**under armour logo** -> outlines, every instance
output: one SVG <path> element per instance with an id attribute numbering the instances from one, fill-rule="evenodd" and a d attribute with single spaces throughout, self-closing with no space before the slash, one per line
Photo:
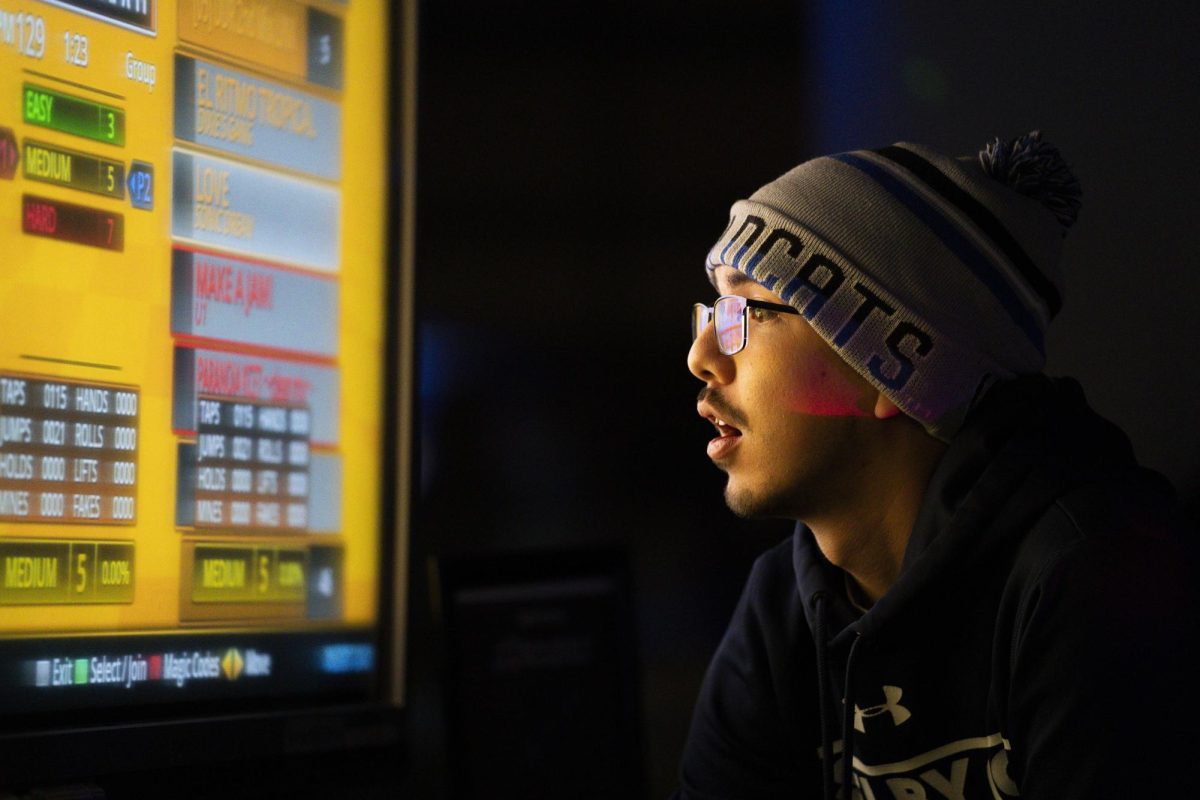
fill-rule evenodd
<path id="1" fill-rule="evenodd" d="M 890 714 L 894 725 L 899 726 L 909 719 L 912 715 L 910 711 L 899 703 L 903 693 L 902 688 L 884 685 L 882 689 L 885 699 L 885 703 L 863 709 L 855 705 L 854 710 L 854 727 L 856 731 L 866 733 L 864 719 L 886 713 Z"/>

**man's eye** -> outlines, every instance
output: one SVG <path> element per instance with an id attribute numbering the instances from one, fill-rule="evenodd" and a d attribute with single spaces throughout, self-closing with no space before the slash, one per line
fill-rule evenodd
<path id="1" fill-rule="evenodd" d="M 747 310 L 753 320 L 758 323 L 765 322 L 773 318 L 777 315 L 776 312 L 767 309 L 755 307 L 748 307 Z"/>

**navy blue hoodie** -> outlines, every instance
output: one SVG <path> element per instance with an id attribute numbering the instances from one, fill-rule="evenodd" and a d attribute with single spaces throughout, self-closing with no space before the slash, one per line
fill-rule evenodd
<path id="1" fill-rule="evenodd" d="M 855 799 L 1200 797 L 1200 772 L 1187 759 L 1197 757 L 1200 684 L 1193 679 L 1198 609 L 1193 541 L 1175 514 L 1173 491 L 1161 476 L 1137 466 L 1126 436 L 1089 409 L 1076 383 L 1037 376 L 995 387 L 971 414 L 932 475 L 896 584 L 864 614 L 850 602 L 845 574 L 824 558 L 807 527 L 758 559 L 703 684 L 682 763 L 679 800 L 841 797 L 845 752 L 851 751 Z"/>

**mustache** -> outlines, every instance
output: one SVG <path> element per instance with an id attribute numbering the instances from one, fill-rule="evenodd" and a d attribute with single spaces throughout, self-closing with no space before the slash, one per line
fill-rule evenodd
<path id="1" fill-rule="evenodd" d="M 746 416 L 735 408 L 716 390 L 710 387 L 705 387 L 700 390 L 697 400 L 698 403 L 706 403 L 725 421 L 739 428 L 746 426 Z"/>

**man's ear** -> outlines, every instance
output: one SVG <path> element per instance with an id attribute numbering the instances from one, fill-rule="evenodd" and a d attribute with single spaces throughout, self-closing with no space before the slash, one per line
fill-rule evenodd
<path id="1" fill-rule="evenodd" d="M 874 414 L 875 418 L 882 420 L 891 418 L 901 413 L 897 405 L 889 398 L 881 392 L 879 392 L 874 407 Z"/>

